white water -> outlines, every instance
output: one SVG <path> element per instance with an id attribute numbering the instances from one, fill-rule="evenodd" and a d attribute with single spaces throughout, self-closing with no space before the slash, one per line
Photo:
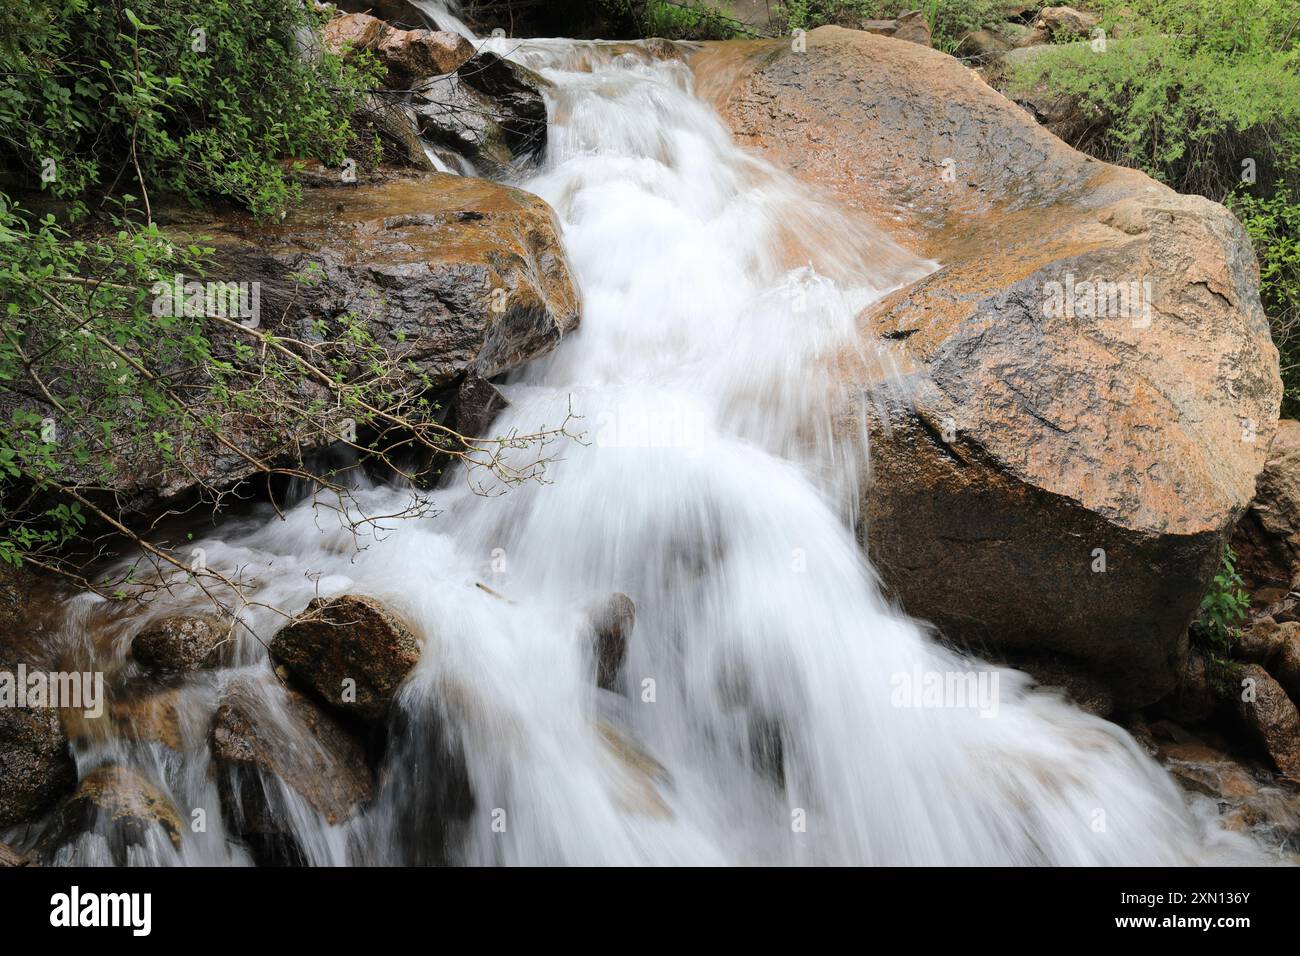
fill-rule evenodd
<path id="1" fill-rule="evenodd" d="M 400 701 L 410 726 L 392 740 L 381 796 L 352 824 L 330 828 L 299 804 L 292 826 L 312 863 L 423 862 L 439 856 L 426 824 L 438 810 L 427 761 L 415 766 L 438 722 L 465 749 L 475 814 L 454 831 L 450 859 L 471 864 L 1178 864 L 1248 857 L 1246 844 L 1189 811 L 1179 790 L 1123 731 L 1046 693 L 1027 691 L 1024 676 L 956 656 L 885 605 L 851 531 L 862 448 L 831 436 L 831 414 L 842 397 L 827 362 L 854 349 L 854 317 L 869 300 L 928 269 L 869 226 L 838 214 L 803 187 L 737 148 L 712 109 L 692 96 L 685 66 L 563 41 L 533 41 L 513 53 L 555 82 L 550 143 L 542 170 L 525 184 L 555 207 L 584 300 L 583 327 L 506 388 L 513 404 L 494 432 L 559 424 L 570 402 L 584 418 L 590 444 L 569 444 L 544 483 L 483 499 L 458 481 L 439 495 L 440 516 L 392 523 L 360 549 L 332 514 L 305 501 L 286 515 L 229 525 L 201 545 L 211 566 L 257 581 L 256 599 L 295 613 L 315 594 L 371 593 L 402 613 L 424 638 L 423 656 Z M 220 687 L 234 674 L 255 675 L 272 703 L 279 694 L 258 641 L 242 637 L 239 669 L 192 679 L 186 692 L 187 753 L 122 742 L 78 746 L 83 767 L 111 757 L 138 765 L 182 808 L 208 807 L 208 833 L 188 834 L 179 857 L 162 841 L 134 856 L 138 862 L 247 863 L 225 835 L 207 770 L 206 725 Z M 581 607 L 614 590 L 637 602 L 623 695 L 597 690 Z M 897 674 L 974 671 L 997 676 L 998 697 L 980 707 L 897 707 Z M 652 756 L 666 772 L 647 774 L 614 755 L 598 722 Z M 400 510 L 405 492 L 378 487 L 358 493 L 369 513 Z M 781 735 L 783 782 L 756 755 L 754 736 Z M 253 607 L 243 617 L 267 641 L 282 619 Z M 89 835 L 75 849 L 79 862 L 105 862 L 107 852 Z M 117 662 L 141 624 L 138 618 L 117 624 Z M 204 606 L 195 592 L 158 605 L 156 614 Z M 103 613 L 94 599 L 82 598 L 70 629 Z"/>

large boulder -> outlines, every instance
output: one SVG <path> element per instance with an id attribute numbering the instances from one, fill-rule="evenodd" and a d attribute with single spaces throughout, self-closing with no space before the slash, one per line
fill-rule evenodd
<path id="1" fill-rule="evenodd" d="M 362 52 L 372 53 L 386 70 L 385 85 L 394 89 L 407 90 L 416 82 L 432 76 L 448 74 L 456 70 L 474 55 L 475 49 L 467 39 L 453 32 L 422 29 L 405 30 L 393 28 L 375 17 L 362 13 L 357 13 L 333 18 L 324 27 L 323 40 L 327 48 L 346 57 Z"/>
<path id="2" fill-rule="evenodd" d="M 718 105 L 743 142 L 891 229 L 906 246 L 939 262 L 937 270 L 883 298 L 859 318 L 866 353 L 880 349 L 899 375 L 885 377 L 849 354 L 843 362 L 846 403 L 839 425 L 846 436 L 870 435 L 871 473 L 861 500 L 859 532 L 886 585 L 910 613 L 935 622 L 951 640 L 1020 660 L 1048 653 L 1071 661 L 1114 686 L 1118 707 L 1154 702 L 1171 688 L 1185 652 L 1186 632 L 1231 528 L 1251 500 L 1276 421 L 1281 391 L 1277 355 L 1258 296 L 1258 272 L 1248 239 L 1236 219 L 1216 202 L 1175 193 L 1138 172 L 1099 163 L 1066 146 L 956 60 L 915 44 L 827 26 L 808 34 L 806 54 L 781 41 L 712 45 L 694 59 L 701 88 L 720 91 Z"/>
<path id="3" fill-rule="evenodd" d="M 565 258 L 554 213 L 540 197 L 486 180 L 440 174 L 388 175 L 366 185 L 336 183 L 305 190 L 304 201 L 277 224 L 260 223 L 240 212 L 198 213 L 168 208 L 157 213 L 177 242 L 210 244 L 217 252 L 206 279 L 258 283 L 258 330 L 309 343 L 345 335 L 345 322 L 359 321 L 393 361 L 392 391 L 413 397 L 449 395 L 469 375 L 490 379 L 550 351 L 579 321 L 579 298 Z M 329 393 L 313 380 L 284 383 L 268 378 L 261 385 L 264 401 L 256 415 L 226 413 L 223 423 L 229 444 L 204 437 L 178 449 L 174 461 L 131 446 L 112 469 L 111 505 L 134 523 L 227 491 L 258 475 L 262 465 L 279 468 L 338 442 L 349 429 L 345 411 L 323 413 L 317 421 L 291 411 L 292 407 L 337 405 Z M 236 331 L 214 331 L 219 353 L 237 339 L 247 346 L 252 340 Z M 84 477 L 93 485 L 104 476 L 97 466 Z M 367 362 L 347 374 L 368 375 Z"/>
<path id="4" fill-rule="evenodd" d="M 72 789 L 77 781 L 76 767 L 69 746 L 68 735 L 58 709 L 46 707 L 17 707 L 16 694 L 20 665 L 31 671 L 57 670 L 50 638 L 58 612 L 54 582 L 31 571 L 0 564 L 0 678 L 15 698 L 0 703 L 0 828 L 34 819 Z"/>
<path id="5" fill-rule="evenodd" d="M 403 680 L 419 660 L 421 645 L 410 629 L 379 602 L 366 596 L 346 595 L 330 599 L 318 598 L 273 637 L 270 646 L 271 656 L 331 706 L 363 719 L 372 720 L 385 716 Z"/>
<path id="6" fill-rule="evenodd" d="M 157 674 L 180 673 L 218 665 L 218 649 L 228 637 L 230 629 L 214 618 L 188 615 L 174 615 L 151 622 L 132 640 L 130 651 L 132 657 L 146 670 Z"/>

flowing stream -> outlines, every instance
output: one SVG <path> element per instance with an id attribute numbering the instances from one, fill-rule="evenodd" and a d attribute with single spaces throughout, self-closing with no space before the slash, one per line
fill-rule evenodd
<path id="1" fill-rule="evenodd" d="M 877 357 L 856 345 L 855 316 L 875 297 L 934 268 L 737 146 L 712 108 L 693 94 L 689 67 L 629 44 L 484 40 L 552 80 L 550 142 L 543 162 L 522 185 L 555 207 L 584 301 L 582 328 L 502 387 L 512 403 L 492 432 L 557 425 L 571 406 L 587 439 L 563 444 L 546 480 L 485 498 L 459 477 L 438 493 L 439 515 L 384 523 L 357 541 L 336 515 L 305 498 L 281 518 L 270 513 L 225 524 L 201 542 L 209 565 L 252 581 L 256 600 L 297 612 L 316 594 L 372 594 L 401 614 L 423 637 L 423 657 L 402 691 L 376 798 L 352 821 L 331 826 L 287 789 L 281 812 L 308 863 L 641 864 L 1176 864 L 1253 858 L 1252 844 L 1219 828 L 1209 800 L 1194 806 L 1123 730 L 1030 685 L 1023 675 L 959 656 L 885 603 L 852 531 L 865 443 L 832 434 L 847 364 L 879 376 Z M 180 691 L 181 751 L 111 733 L 76 744 L 81 771 L 110 760 L 135 766 L 173 800 L 188 825 L 193 808 L 207 808 L 205 832 L 187 832 L 179 852 L 162 838 L 131 850 L 131 863 L 250 863 L 250 856 L 223 828 L 205 733 L 222 690 L 235 678 L 252 680 L 297 747 L 311 744 L 288 720 L 261 642 L 243 634 L 234 667 L 191 678 Z M 585 606 L 613 592 L 629 594 L 637 608 L 619 693 L 597 689 Z M 474 805 L 445 826 L 447 753 L 461 752 Z M 120 676 L 139 615 L 84 652 Z M 103 602 L 85 595 L 71 602 L 67 639 L 104 627 Z M 978 700 L 922 697 L 928 675 L 977 679 Z M 111 859 L 103 834 L 87 833 L 59 852 L 59 859 L 96 864 Z M 401 510 L 408 492 L 380 486 L 357 488 L 358 506 L 377 514 Z M 153 604 L 151 616 L 205 608 L 193 587 Z M 257 606 L 242 615 L 265 642 L 283 619 Z"/>

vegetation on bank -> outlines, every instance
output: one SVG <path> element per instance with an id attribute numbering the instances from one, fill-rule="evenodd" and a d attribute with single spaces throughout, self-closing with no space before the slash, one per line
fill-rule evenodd
<path id="1" fill-rule="evenodd" d="M 1088 132 L 1074 145 L 1107 161 L 1137 167 L 1181 192 L 1197 193 L 1230 206 L 1252 236 L 1261 267 L 1261 292 L 1279 350 L 1285 387 L 1283 416 L 1300 415 L 1300 9 L 1290 0 L 1093 0 L 1087 6 L 1100 16 L 1106 44 L 1072 43 L 1042 53 L 1017 69 L 1009 82 L 1012 94 L 1037 87 L 1072 97 L 1090 121 Z"/>
<path id="2" fill-rule="evenodd" d="M 1190 632 L 1193 639 L 1212 658 L 1226 659 L 1230 654 L 1232 644 L 1249 610 L 1250 600 L 1242 578 L 1236 569 L 1237 555 L 1228 547 L 1221 558 L 1220 569 L 1211 582 L 1210 587 L 1201 602 Z"/>
<path id="3" fill-rule="evenodd" d="M 374 138 L 352 118 L 374 80 L 371 60 L 345 62 L 320 46 L 321 16 L 297 0 L 38 0 L 0 10 L 0 160 L 13 174 L 0 197 L 0 562 L 32 564 L 77 575 L 98 556 L 101 534 L 126 534 L 143 549 L 151 565 L 189 569 L 174 554 L 133 534 L 126 509 L 133 493 L 179 471 L 198 481 L 212 504 L 221 501 L 222 488 L 204 485 L 203 466 L 224 457 L 256 473 L 306 479 L 346 496 L 346 483 L 282 451 L 344 441 L 390 465 L 389 449 L 463 456 L 459 435 L 442 426 L 421 374 L 390 359 L 359 316 L 347 316 L 284 336 L 274 319 L 239 312 L 239 275 L 206 284 L 199 303 L 171 291 L 211 270 L 213 249 L 178 242 L 159 229 L 152 214 L 161 199 L 232 203 L 260 217 L 280 216 L 298 197 L 298 187 L 284 169 L 287 157 L 314 158 L 328 164 L 367 160 Z M 258 457 L 269 446 L 276 460 Z M 36 204 L 57 212 L 37 215 Z"/>
<path id="4" fill-rule="evenodd" d="M 367 150 L 350 120 L 367 88 L 375 85 L 374 61 L 356 57 L 348 63 L 320 48 L 318 29 L 324 18 L 308 5 L 282 0 L 35 0 L 5 7 L 0 24 L 0 148 L 6 168 L 18 171 L 24 185 L 39 185 L 47 194 L 83 206 L 129 185 L 143 203 L 151 192 L 163 190 L 194 199 L 226 199 L 263 216 L 277 214 L 296 198 L 296 188 L 281 166 L 282 156 L 313 158 L 334 166 Z"/>
<path id="5" fill-rule="evenodd" d="M 785 0 L 779 7 L 787 29 L 810 29 L 829 24 L 858 26 L 863 19 L 891 19 L 914 10 L 920 10 L 931 27 L 934 47 L 952 54 L 967 34 L 987 27 L 1001 20 L 999 5 L 995 0 Z"/>

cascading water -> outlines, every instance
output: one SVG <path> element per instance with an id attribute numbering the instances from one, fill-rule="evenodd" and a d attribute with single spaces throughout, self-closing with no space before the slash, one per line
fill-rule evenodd
<path id="1" fill-rule="evenodd" d="M 1188 807 L 1178 789 L 1122 730 L 1029 685 L 1022 675 L 958 656 L 885 604 L 851 530 L 862 447 L 832 438 L 832 415 L 842 398 L 831 364 L 873 361 L 855 350 L 855 317 L 870 300 L 931 268 L 736 146 L 711 108 L 693 96 L 688 67 L 634 47 L 554 41 L 490 41 L 550 79 L 551 136 L 543 166 L 524 184 L 556 209 L 584 299 L 583 328 L 505 387 L 512 404 L 492 432 L 525 432 L 581 414 L 588 441 L 567 445 L 543 483 L 484 498 L 457 481 L 438 494 L 439 516 L 390 522 L 358 541 L 337 517 L 305 500 L 283 516 L 230 523 L 200 545 L 210 566 L 243 576 L 258 603 L 297 612 L 316 594 L 369 593 L 401 613 L 423 637 L 423 656 L 400 696 L 376 799 L 352 822 L 331 826 L 286 788 L 280 809 L 309 863 L 633 864 L 1177 864 L 1254 858 L 1251 844 L 1218 828 L 1210 805 Z M 208 807 L 206 833 L 186 833 L 180 852 L 163 839 L 133 850 L 132 862 L 241 863 L 250 859 L 225 833 L 209 771 L 206 729 L 223 687 L 246 679 L 302 748 L 310 739 L 290 722 L 261 642 L 241 634 L 235 667 L 188 680 L 176 704 L 186 733 L 181 751 L 112 734 L 77 743 L 82 771 L 108 761 L 136 766 L 182 809 Z M 584 605 L 617 590 L 636 601 L 636 620 L 619 693 L 597 689 Z M 978 707 L 921 697 L 927 675 L 977 675 Z M 448 754 L 463 762 L 473 808 L 443 828 Z M 120 673 L 138 616 L 80 653 Z M 101 834 L 89 833 L 63 849 L 58 859 L 97 864 L 111 856 Z M 400 511 L 407 491 L 366 486 L 356 493 L 367 513 Z M 67 635 L 93 632 L 104 602 L 82 596 L 69 611 Z M 241 612 L 250 630 L 266 641 L 283 619 L 260 605 Z M 150 613 L 204 608 L 198 589 L 180 586 Z"/>

